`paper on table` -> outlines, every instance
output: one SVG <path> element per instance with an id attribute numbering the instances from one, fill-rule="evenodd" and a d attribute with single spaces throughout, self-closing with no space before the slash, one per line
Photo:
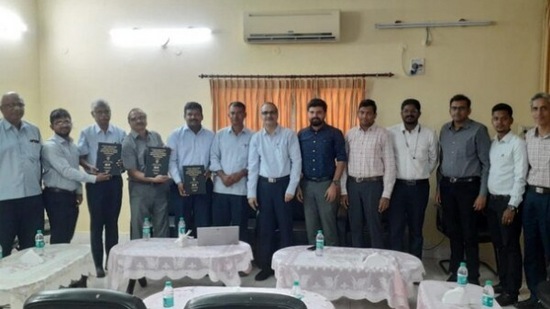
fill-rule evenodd
<path id="1" fill-rule="evenodd" d="M 187 245 L 189 236 L 191 232 L 191 230 L 188 230 L 185 235 L 180 235 L 175 241 L 175 243 L 181 246 L 181 247 L 185 247 Z"/>
<path id="2" fill-rule="evenodd" d="M 37 265 L 43 263 L 44 263 L 44 259 L 34 252 L 34 250 L 30 249 L 32 250 L 27 250 L 27 252 L 22 255 L 19 259 L 23 264 L 32 265 Z"/>
<path id="3" fill-rule="evenodd" d="M 465 291 L 463 287 L 456 287 L 456 288 L 449 290 L 445 292 L 442 298 L 442 302 L 445 304 L 457 304 L 455 305 L 468 304 L 466 303 L 464 295 L 465 295 Z"/>
<path id="4" fill-rule="evenodd" d="M 376 268 L 383 268 L 388 266 L 389 262 L 388 258 L 385 257 L 376 252 L 375 252 L 366 257 L 363 262 L 365 267 Z"/>

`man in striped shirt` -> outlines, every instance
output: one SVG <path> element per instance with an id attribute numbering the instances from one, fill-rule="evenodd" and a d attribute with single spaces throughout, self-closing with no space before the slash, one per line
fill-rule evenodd
<path id="1" fill-rule="evenodd" d="M 341 203 L 348 208 L 352 242 L 352 247 L 365 247 L 364 230 L 366 225 L 370 239 L 370 247 L 377 248 L 385 248 L 384 231 L 382 221 L 384 211 L 389 207 L 389 203 L 396 177 L 396 168 L 392 142 L 389 131 L 375 124 L 377 108 L 375 101 L 367 99 L 360 102 L 357 114 L 359 121 L 359 126 L 351 129 L 346 136 L 346 149 L 348 156 L 347 179 L 343 176 Z"/>

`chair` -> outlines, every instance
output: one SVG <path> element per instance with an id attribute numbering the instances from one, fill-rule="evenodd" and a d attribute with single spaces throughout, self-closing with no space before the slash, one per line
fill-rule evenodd
<path id="1" fill-rule="evenodd" d="M 496 276 L 498 276 L 498 269 L 499 265 L 497 248 L 493 245 L 491 237 L 489 230 L 488 223 L 487 219 L 485 215 L 480 213 L 477 219 L 478 241 L 479 244 L 488 243 L 492 244 L 496 264 L 497 270 L 484 261 L 479 261 L 480 265 L 484 266 Z M 436 216 L 436 226 L 438 230 L 444 235 L 448 237 L 446 229 L 443 223 L 443 216 L 441 206 L 438 206 Z M 447 274 L 451 273 L 450 272 L 449 268 L 443 265 L 451 261 L 448 259 L 438 261 L 439 265 L 443 271 Z"/>
<path id="2" fill-rule="evenodd" d="M 272 293 L 248 292 L 240 292 L 238 293 L 221 293 L 199 296 L 188 301 L 184 308 L 185 309 L 248 309 L 253 308 L 276 309 L 307 309 L 306 305 L 300 300 L 288 295 Z"/>
<path id="3" fill-rule="evenodd" d="M 73 289 L 62 289 L 58 290 L 44 291 L 31 295 L 25 302 L 23 309 L 56 309 L 60 308 L 67 309 L 146 309 L 146 307 L 140 298 L 120 292 L 110 290 L 100 289 L 75 288 Z"/>

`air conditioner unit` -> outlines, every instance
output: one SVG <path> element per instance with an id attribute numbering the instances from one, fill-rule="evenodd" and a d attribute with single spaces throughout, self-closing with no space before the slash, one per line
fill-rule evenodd
<path id="1" fill-rule="evenodd" d="M 311 11 L 271 12 L 244 12 L 244 41 L 250 43 L 306 43 L 335 42 L 339 41 L 340 33 L 340 12 L 337 10 L 315 10 Z"/>

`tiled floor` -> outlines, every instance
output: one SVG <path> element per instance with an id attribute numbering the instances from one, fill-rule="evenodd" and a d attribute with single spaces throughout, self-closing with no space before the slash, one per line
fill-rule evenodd
<path id="1" fill-rule="evenodd" d="M 389 308 L 386 301 L 374 304 L 364 300 L 358 300 L 340 299 L 333 302 L 337 309 L 382 308 Z M 447 276 L 441 269 L 435 259 L 425 258 L 423 261 L 426 272 L 425 279 L 442 280 L 446 280 Z M 158 292 L 162 290 L 164 283 L 163 281 L 157 281 L 149 280 L 147 288 L 141 288 L 137 283 L 134 294 L 140 298 L 144 298 L 150 295 Z M 275 287 L 276 282 L 274 276 L 263 282 L 255 282 L 254 277 L 258 270 L 254 269 L 250 275 L 242 278 L 242 286 L 253 287 Z M 199 280 L 192 280 L 188 278 L 184 278 L 173 282 L 175 287 L 188 286 L 196 285 L 197 286 L 202 286 L 223 285 L 220 283 L 211 282 L 207 277 Z M 90 277 L 87 286 L 92 287 L 102 288 L 106 287 L 106 280 Z M 481 269 L 481 282 L 488 280 L 498 281 L 493 274 L 483 267 Z M 416 308 L 416 293 L 409 301 L 411 309 Z M 525 298 L 529 295 L 528 290 L 524 287 L 521 291 L 520 299 Z M 512 305 L 504 308 L 514 308 Z"/>

